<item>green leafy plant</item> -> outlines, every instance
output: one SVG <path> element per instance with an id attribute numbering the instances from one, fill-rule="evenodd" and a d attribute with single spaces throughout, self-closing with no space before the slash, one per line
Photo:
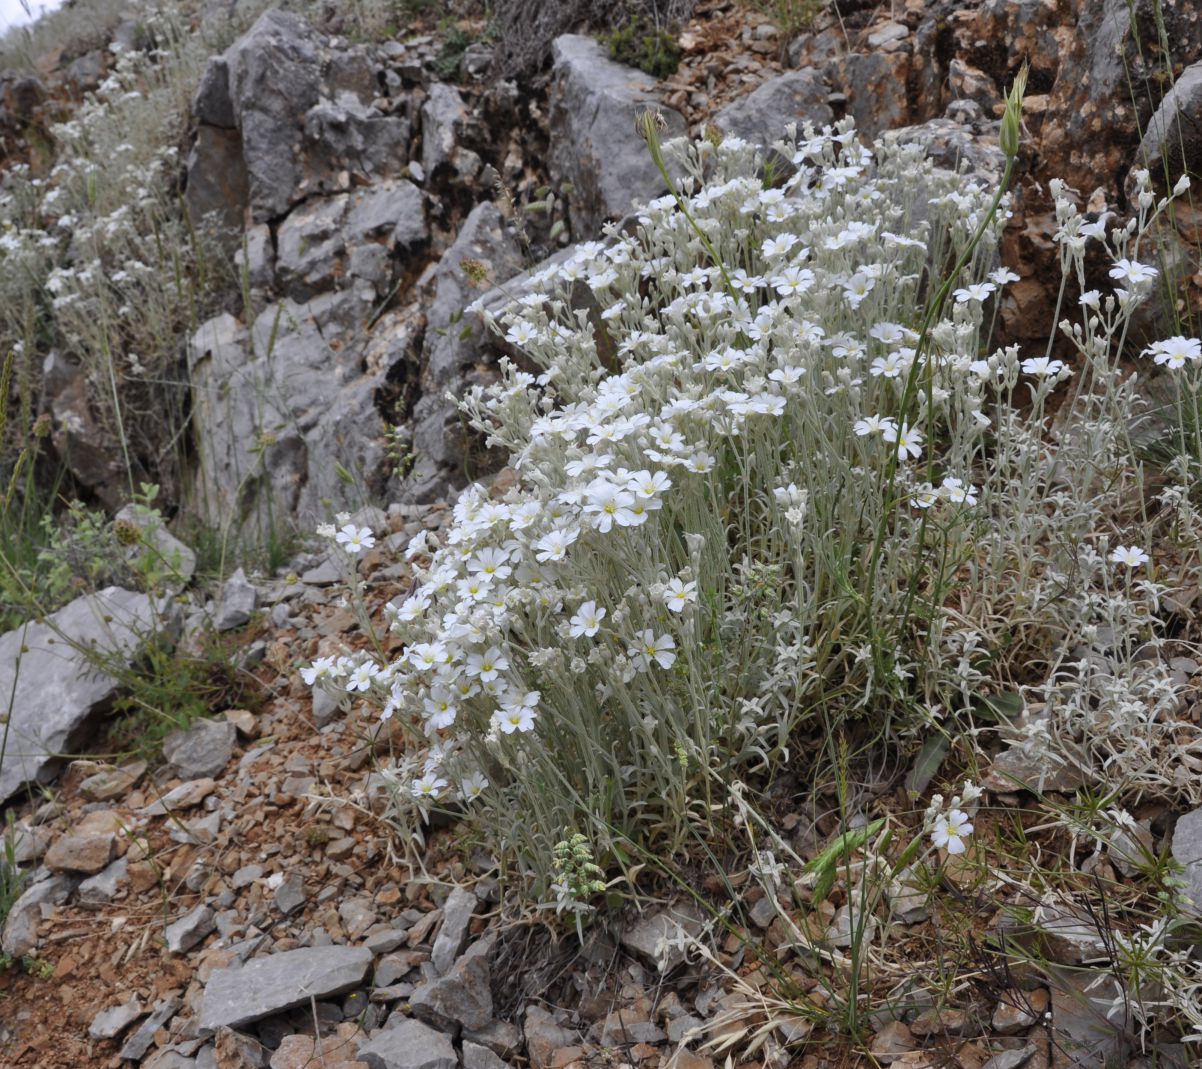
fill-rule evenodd
<path id="1" fill-rule="evenodd" d="M 619 63 L 638 68 L 658 79 L 670 78 L 677 71 L 683 53 L 674 36 L 663 29 L 634 19 L 602 37 L 611 57 Z"/>

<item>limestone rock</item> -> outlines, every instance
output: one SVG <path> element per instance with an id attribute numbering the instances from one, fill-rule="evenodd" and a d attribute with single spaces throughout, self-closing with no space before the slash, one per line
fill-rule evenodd
<path id="1" fill-rule="evenodd" d="M 687 952 L 679 945 L 684 934 L 697 935 L 701 927 L 701 920 L 695 907 L 687 903 L 680 903 L 668 908 L 644 914 L 630 927 L 621 932 L 620 941 L 624 947 L 641 955 L 659 968 L 661 972 L 666 972 L 684 962 Z"/>
<path id="2" fill-rule="evenodd" d="M 1171 850 L 1173 857 L 1184 868 L 1183 879 L 1185 884 L 1182 895 L 1188 908 L 1196 915 L 1202 916 L 1202 809 L 1197 809 L 1178 818 L 1173 832 Z"/>
<path id="3" fill-rule="evenodd" d="M 809 68 L 783 74 L 764 83 L 748 95 L 739 98 L 719 111 L 711 121 L 723 134 L 738 137 L 766 148 L 785 136 L 786 125 L 793 122 L 800 131 L 806 120 L 820 126 L 831 122 L 833 114 L 827 102 L 829 91 L 818 72 Z"/>
<path id="4" fill-rule="evenodd" d="M 435 1030 L 417 1020 L 403 1019 L 393 1027 L 387 1027 L 359 1046 L 357 1057 L 372 1069 L 457 1069 L 459 1061 L 449 1036 Z"/>
<path id="5" fill-rule="evenodd" d="M 16 959 L 33 951 L 38 945 L 38 929 L 43 905 L 55 906 L 63 904 L 78 884 L 78 878 L 70 875 L 58 875 L 43 879 L 29 886 L 14 903 L 5 921 L 0 939 L 0 950 Z"/>
<path id="6" fill-rule="evenodd" d="M 363 982 L 371 965 L 372 955 L 367 949 L 338 946 L 323 946 L 298 949 L 251 959 L 244 965 L 215 970 L 210 977 L 204 993 L 200 1022 L 201 1032 L 211 1032 L 223 1026 L 237 1027 L 309 1002 L 310 998 L 321 999 L 346 992 Z"/>
<path id="7" fill-rule="evenodd" d="M 203 904 L 197 906 L 165 929 L 167 951 L 174 954 L 181 954 L 191 949 L 216 928 L 214 911 L 208 906 Z"/>
<path id="8" fill-rule="evenodd" d="M 571 34 L 558 37 L 553 44 L 553 65 L 549 104 L 550 144 L 550 170 L 555 180 L 571 182 L 574 191 L 569 203 L 573 227 L 580 238 L 596 235 L 605 219 L 620 219 L 630 212 L 634 202 L 648 201 L 663 192 L 664 182 L 635 126 L 638 116 L 649 109 L 659 111 L 667 124 L 660 137 L 665 140 L 686 134 L 686 124 L 680 113 L 659 104 L 654 78 L 612 61 L 598 42 L 591 37 Z"/>
<path id="9" fill-rule="evenodd" d="M 224 53 L 230 104 L 240 135 L 249 188 L 249 203 L 254 221 L 264 221 L 285 213 L 303 176 L 301 127 L 298 118 L 318 101 L 321 78 L 321 37 L 302 17 L 272 7 L 262 15 L 248 32 Z"/>
<path id="10" fill-rule="evenodd" d="M 155 601 L 148 595 L 111 587 L 77 599 L 51 616 L 46 623 L 28 623 L 0 637 L 0 711 L 8 715 L 7 743 L 0 766 L 0 801 L 7 800 L 26 782 L 45 782 L 53 772 L 59 754 L 77 751 L 88 721 L 115 693 L 119 682 L 96 664 L 97 659 L 109 659 L 128 667 L 149 640 L 168 631 L 174 622 L 169 603 Z"/>
<path id="11" fill-rule="evenodd" d="M 213 622 L 214 629 L 219 632 L 230 630 L 245 625 L 250 619 L 257 606 L 258 594 L 254 585 L 247 580 L 244 570 L 240 566 L 222 585 Z"/>
<path id="12" fill-rule="evenodd" d="M 190 780 L 201 780 L 219 775 L 230 761 L 236 739 L 236 727 L 227 721 L 201 720 L 186 730 L 174 732 L 165 739 L 163 745 L 163 755 L 181 777 Z"/>
<path id="13" fill-rule="evenodd" d="M 415 1015 L 444 1030 L 452 1030 L 457 1027 L 473 1030 L 486 1027 L 492 1019 L 493 1011 L 490 968 L 488 959 L 492 949 L 492 941 L 486 939 L 474 944 L 451 968 L 446 975 L 424 983 L 415 990 L 409 1000 L 412 1011 Z"/>
<path id="14" fill-rule="evenodd" d="M 93 1040 L 106 1040 L 115 1038 L 136 1020 L 143 1016 L 144 1011 L 138 998 L 134 996 L 128 1001 L 100 1012 L 94 1017 L 88 1030 L 88 1037 Z"/>

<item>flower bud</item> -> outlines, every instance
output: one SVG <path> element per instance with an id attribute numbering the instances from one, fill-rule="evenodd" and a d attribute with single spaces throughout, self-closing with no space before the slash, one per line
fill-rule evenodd
<path id="1" fill-rule="evenodd" d="M 1028 75 L 1028 68 L 1025 62 L 1016 76 L 1007 98 L 1005 113 L 1002 118 L 999 138 L 1000 146 L 1008 159 L 1012 159 L 1017 155 L 1021 134 L 1022 102 Z"/>

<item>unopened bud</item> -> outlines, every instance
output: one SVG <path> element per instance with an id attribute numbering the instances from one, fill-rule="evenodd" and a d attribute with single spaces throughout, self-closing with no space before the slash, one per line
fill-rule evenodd
<path id="1" fill-rule="evenodd" d="M 1024 63 L 1017 74 L 1007 97 L 1005 112 L 1002 119 L 999 138 L 1000 146 L 1008 159 L 1012 159 L 1017 155 L 1020 141 L 1022 116 L 1022 102 L 1026 86 L 1028 74 L 1028 65 Z"/>

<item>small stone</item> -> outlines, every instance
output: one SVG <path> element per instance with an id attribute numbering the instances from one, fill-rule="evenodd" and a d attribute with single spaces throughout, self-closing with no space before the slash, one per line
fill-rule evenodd
<path id="1" fill-rule="evenodd" d="M 227 1027 L 219 1028 L 214 1037 L 214 1059 L 215 1069 L 261 1069 L 268 1064 L 268 1053 L 256 1039 L 239 1033 Z"/>
<path id="2" fill-rule="evenodd" d="M 147 765 L 146 761 L 136 761 L 120 767 L 99 772 L 85 779 L 80 785 L 80 792 L 88 799 L 94 801 L 106 801 L 127 793 L 146 771 Z"/>
<path id="3" fill-rule="evenodd" d="M 249 886 L 262 877 L 264 871 L 261 865 L 254 864 L 239 867 L 231 876 L 231 887 L 236 891 Z"/>
<path id="4" fill-rule="evenodd" d="M 302 907 L 307 899 L 302 874 L 298 872 L 290 873 L 274 892 L 274 899 L 277 906 L 284 915 L 289 915 Z"/>
<path id="5" fill-rule="evenodd" d="M 463 1069 L 508 1069 L 508 1063 L 504 1061 L 489 1048 L 465 1040 L 462 1045 Z"/>
<path id="6" fill-rule="evenodd" d="M 115 858 L 117 847 L 116 835 L 111 832 L 102 833 L 66 834 L 55 841 L 45 855 L 45 864 L 52 871 L 95 875 L 107 867 Z"/>
<path id="7" fill-rule="evenodd" d="M 154 802 L 142 808 L 139 812 L 144 816 L 158 816 L 197 806 L 216 789 L 216 783 L 214 779 L 207 777 L 201 779 L 193 780 L 183 783 L 169 791 Z"/>
<path id="8" fill-rule="evenodd" d="M 599 1044 L 604 1047 L 615 1047 L 632 1043 L 659 1043 L 666 1039 L 665 1033 L 653 1021 L 647 1020 L 645 1014 L 632 1009 L 619 1009 L 608 1014 L 600 1028 Z"/>
<path id="9" fill-rule="evenodd" d="M 993 1056 L 981 1066 L 981 1069 L 1019 1069 L 1030 1061 L 1036 1053 L 1036 1047 L 1029 1044 L 1016 1050 L 1004 1051 Z"/>
<path id="10" fill-rule="evenodd" d="M 186 730 L 174 732 L 168 736 L 163 745 L 163 756 L 172 764 L 183 779 L 196 780 L 219 776 L 231 759 L 236 738 L 236 730 L 233 724 L 227 721 L 202 720 Z"/>
<path id="11" fill-rule="evenodd" d="M 215 912 L 206 905 L 199 905 L 166 928 L 165 937 L 168 951 L 174 954 L 182 954 L 197 944 L 216 928 Z"/>
<path id="12" fill-rule="evenodd" d="M 234 725 L 240 735 L 248 739 L 255 739 L 258 735 L 258 720 L 252 713 L 244 709 L 230 709 L 225 711 L 224 715 L 227 720 Z"/>
<path id="13" fill-rule="evenodd" d="M 325 849 L 325 853 L 328 858 L 335 861 L 342 861 L 350 857 L 354 850 L 356 843 L 354 839 L 349 837 L 341 837 L 330 842 Z"/>
<path id="14" fill-rule="evenodd" d="M 414 1015 L 440 1028 L 453 1028 L 457 1026 L 469 1029 L 483 1028 L 492 1020 L 493 1008 L 489 959 L 492 948 L 492 939 L 485 939 L 474 944 L 453 966 L 446 975 L 424 983 L 416 989 L 410 999 L 410 1007 Z"/>
<path id="15" fill-rule="evenodd" d="M 401 1020 L 395 1027 L 386 1028 L 359 1046 L 358 1057 L 372 1069 L 458 1069 L 459 1061 L 450 1037 L 429 1027 L 421 1022 L 410 1018 Z"/>
<path id="16" fill-rule="evenodd" d="M 914 1037 L 909 1027 L 901 1021 L 890 1021 L 877 1031 L 870 1045 L 870 1052 L 886 1065 L 896 1057 L 915 1049 L 916 1045 Z"/>
<path id="17" fill-rule="evenodd" d="M 253 958 L 244 965 L 214 970 L 206 985 L 200 1017 L 200 1031 L 215 1030 L 224 1025 L 234 1028 L 301 1005 L 308 1005 L 310 1000 L 345 993 L 362 983 L 371 965 L 372 954 L 364 948 L 329 946 L 302 948 Z"/>
<path id="18" fill-rule="evenodd" d="M 127 1002 L 102 1011 L 94 1017 L 88 1030 L 88 1037 L 93 1040 L 105 1040 L 114 1039 L 145 1012 L 138 998 L 134 996 Z"/>
<path id="19" fill-rule="evenodd" d="M 370 899 L 354 898 L 343 902 L 339 905 L 338 911 L 343 927 L 350 939 L 357 939 L 376 922 L 376 915 Z"/>
<path id="20" fill-rule="evenodd" d="M 1017 1034 L 1035 1025 L 1048 1009 L 1048 995 L 1046 990 L 1042 988 L 1027 992 L 1012 988 L 1003 993 L 992 1017 L 991 1026 L 996 1033 L 1007 1036 Z"/>
<path id="21" fill-rule="evenodd" d="M 530 1064 L 536 1069 L 550 1069 L 554 1054 L 557 1050 L 574 1044 L 580 1038 L 576 1033 L 558 1024 L 550 1012 L 537 1005 L 529 1005 L 526 1010 L 523 1031 Z"/>
<path id="22" fill-rule="evenodd" d="M 972 1029 L 972 1022 L 969 1016 L 964 1010 L 950 1007 L 940 1009 L 932 1007 L 919 1014 L 909 1025 L 912 1034 L 919 1037 L 946 1036 L 952 1035 L 961 1036 L 967 1034 Z"/>
<path id="23" fill-rule="evenodd" d="M 621 934 L 620 941 L 623 946 L 642 955 L 651 962 L 662 972 L 667 972 L 684 962 L 686 955 L 684 948 L 675 944 L 681 941 L 682 933 L 695 936 L 700 932 L 701 919 L 691 905 L 683 903 L 652 913 L 645 914 L 631 927 Z"/>
<path id="24" fill-rule="evenodd" d="M 119 858 L 98 874 L 83 881 L 79 886 L 77 893 L 77 901 L 82 907 L 97 908 L 112 902 L 119 892 L 122 883 L 128 879 L 129 864 L 126 858 Z"/>
<path id="25" fill-rule="evenodd" d="M 1184 905 L 1195 915 L 1202 916 L 1202 807 L 1182 816 L 1177 820 L 1172 837 L 1171 850 L 1173 857 L 1184 869 L 1182 876 L 1184 886 L 1181 893 Z"/>
<path id="26" fill-rule="evenodd" d="M 223 585 L 218 601 L 218 605 L 213 621 L 213 626 L 216 631 L 221 632 L 246 625 L 257 606 L 258 595 L 256 588 L 247 580 L 243 568 L 238 568 Z"/>
<path id="27" fill-rule="evenodd" d="M 387 954 L 395 950 L 407 941 L 408 930 L 403 928 L 388 928 L 368 935 L 364 942 L 364 946 L 374 954 Z"/>
<path id="28" fill-rule="evenodd" d="M 177 997 L 170 997 L 156 1003 L 150 1015 L 128 1038 L 119 1053 L 121 1059 L 129 1061 L 140 1061 L 153 1044 L 155 1033 L 173 1017 L 181 1005 L 181 1000 Z"/>
<path id="29" fill-rule="evenodd" d="M 473 892 L 457 885 L 452 889 L 443 907 L 443 920 L 432 950 L 431 961 L 437 973 L 444 974 L 449 970 L 461 952 L 478 900 Z"/>
<path id="30" fill-rule="evenodd" d="M 767 894 L 754 903 L 750 911 L 750 919 L 758 928 L 765 929 L 769 927 L 777 914 L 777 908 L 773 897 Z"/>

